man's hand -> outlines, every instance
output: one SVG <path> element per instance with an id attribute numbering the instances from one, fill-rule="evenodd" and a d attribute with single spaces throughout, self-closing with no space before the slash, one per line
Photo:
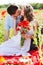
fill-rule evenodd
<path id="1" fill-rule="evenodd" d="M 9 31 L 7 30 L 5 30 L 4 41 L 8 40 L 9 35 Z"/>

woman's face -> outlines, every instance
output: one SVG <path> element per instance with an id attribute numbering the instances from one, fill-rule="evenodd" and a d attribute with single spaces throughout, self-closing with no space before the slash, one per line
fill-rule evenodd
<path id="1" fill-rule="evenodd" d="M 24 15 L 24 5 L 21 10 L 21 15 L 25 16 Z"/>

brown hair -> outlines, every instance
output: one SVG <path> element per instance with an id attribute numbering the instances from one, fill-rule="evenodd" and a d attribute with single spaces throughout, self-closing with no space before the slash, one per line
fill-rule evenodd
<path id="1" fill-rule="evenodd" d="M 8 14 L 13 15 L 11 14 L 15 14 L 18 8 L 16 5 L 10 5 L 7 9 Z"/>
<path id="2" fill-rule="evenodd" d="M 30 6 L 26 6 L 24 10 L 24 15 L 27 19 L 28 21 L 32 21 L 33 19 L 33 8 Z"/>

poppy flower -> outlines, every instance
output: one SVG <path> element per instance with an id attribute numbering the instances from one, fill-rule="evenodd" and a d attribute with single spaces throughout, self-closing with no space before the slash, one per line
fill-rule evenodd
<path id="1" fill-rule="evenodd" d="M 19 27 L 24 28 L 27 29 L 25 28 L 29 29 L 30 27 L 29 23 L 30 24 L 29 22 L 24 20 L 24 21 L 18 23 L 18 25 L 17 29 L 19 30 L 18 26 Z"/>
<path id="2" fill-rule="evenodd" d="M 29 25 L 29 22 L 24 20 L 24 22 L 23 20 L 21 26 L 25 28 L 26 27 Z"/>
<path id="3" fill-rule="evenodd" d="M 38 12 L 34 12 L 35 15 L 38 15 Z"/>
<path id="4" fill-rule="evenodd" d="M 17 31 L 20 30 L 21 34 L 24 34 L 28 32 L 29 29 L 30 31 L 30 25 L 29 24 L 31 23 L 25 20 L 23 20 L 23 21 L 18 23 L 18 25 L 16 29 Z M 22 47 L 25 39 L 22 39 L 21 37 L 21 45 Z"/>
<path id="5" fill-rule="evenodd" d="M 0 63 L 5 62 L 5 59 L 2 55 L 0 58 Z"/>
<path id="6" fill-rule="evenodd" d="M 7 11 L 2 11 L 1 15 L 4 16 L 6 12 Z"/>

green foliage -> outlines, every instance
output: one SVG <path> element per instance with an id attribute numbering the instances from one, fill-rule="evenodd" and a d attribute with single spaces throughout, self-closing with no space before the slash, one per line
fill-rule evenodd
<path id="1" fill-rule="evenodd" d="M 42 8 L 43 10 L 43 3 L 30 3 L 33 7 L 35 9 L 41 9 Z M 10 4 L 0 5 L 0 8 L 6 8 L 12 3 L 8 3 Z M 21 5 L 17 5 L 20 7 L 21 9 Z"/>
<path id="2" fill-rule="evenodd" d="M 42 8 L 43 10 L 43 3 L 33 3 L 30 5 L 32 5 L 34 9 L 41 9 Z"/>

